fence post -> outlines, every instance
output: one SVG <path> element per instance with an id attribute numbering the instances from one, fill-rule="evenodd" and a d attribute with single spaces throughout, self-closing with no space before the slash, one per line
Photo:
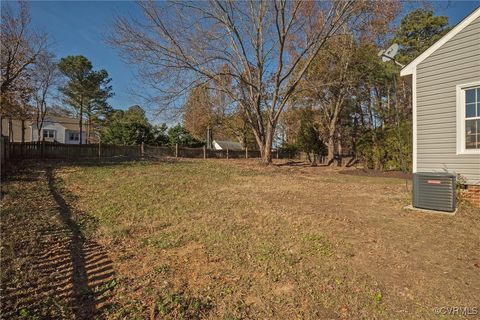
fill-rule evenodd
<path id="1" fill-rule="evenodd" d="M 203 158 L 206 159 L 206 147 L 204 144 L 203 149 Z"/>
<path id="2" fill-rule="evenodd" d="M 178 156 L 178 143 L 176 143 L 175 146 L 175 158 L 179 157 Z"/>
<path id="3" fill-rule="evenodd" d="M 245 159 L 248 159 L 248 148 L 246 145 L 245 150 Z"/>
<path id="4" fill-rule="evenodd" d="M 226 153 L 226 158 L 229 159 L 229 149 L 227 146 Z"/>
<path id="5" fill-rule="evenodd" d="M 98 157 L 101 157 L 101 141 L 99 138 L 98 147 Z"/>
<path id="6" fill-rule="evenodd" d="M 279 152 L 277 148 L 276 153 L 276 158 L 279 159 Z"/>
<path id="7" fill-rule="evenodd" d="M 141 145 L 141 158 L 144 158 L 144 143 L 142 140 Z"/>
<path id="8" fill-rule="evenodd" d="M 40 142 L 41 155 L 41 159 L 45 158 L 44 157 L 44 142 L 42 142 L 44 141 Z"/>

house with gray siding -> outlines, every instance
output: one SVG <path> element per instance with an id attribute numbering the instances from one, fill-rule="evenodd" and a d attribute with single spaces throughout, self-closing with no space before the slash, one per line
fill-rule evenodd
<path id="1" fill-rule="evenodd" d="M 401 76 L 408 77 L 412 85 L 413 123 L 413 172 L 449 172 L 461 175 L 466 179 L 466 184 L 479 189 L 480 181 L 480 7 L 468 16 L 437 42 L 401 70 Z"/>

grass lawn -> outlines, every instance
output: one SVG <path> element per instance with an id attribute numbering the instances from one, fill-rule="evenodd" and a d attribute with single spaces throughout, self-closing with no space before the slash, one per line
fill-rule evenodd
<path id="1" fill-rule="evenodd" d="M 29 164 L 2 183 L 2 317 L 66 317 L 89 318 L 93 315 L 109 319 L 360 319 L 438 319 L 433 308 L 447 306 L 479 307 L 480 285 L 480 211 L 463 202 L 456 216 L 437 215 L 401 209 L 410 202 L 404 181 L 399 179 L 355 176 L 331 168 L 278 165 L 265 168 L 251 160 L 187 160 L 167 162 L 136 162 L 93 164 Z"/>

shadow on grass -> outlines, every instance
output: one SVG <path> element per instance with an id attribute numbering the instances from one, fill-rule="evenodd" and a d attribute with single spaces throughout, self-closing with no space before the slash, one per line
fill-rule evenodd
<path id="1" fill-rule="evenodd" d="M 32 216 L 28 219 L 36 219 L 39 225 L 44 226 L 36 230 L 31 230 L 32 237 L 37 234 L 37 241 L 27 257 L 16 257 L 12 259 L 23 259 L 27 261 L 28 269 L 18 269 L 18 279 L 29 279 L 23 283 L 2 283 L 2 310 L 0 318 L 13 318 L 19 316 L 25 318 L 64 318 L 91 319 L 98 315 L 109 302 L 116 284 L 114 269 L 106 251 L 97 243 L 87 238 L 82 231 L 81 225 L 89 216 L 84 214 L 75 214 L 62 193 L 55 178 L 53 166 L 47 166 L 43 172 L 32 170 L 31 175 L 40 175 L 29 180 L 19 180 L 25 183 L 34 183 L 36 188 L 27 188 L 28 192 L 35 193 L 42 186 L 47 187 L 52 200 L 39 198 L 36 209 L 32 210 Z M 56 224 L 48 221 L 53 217 L 57 218 L 62 223 Z M 24 194 L 25 197 L 36 197 L 32 194 Z M 46 207 L 42 200 L 53 205 Z"/>
<path id="2" fill-rule="evenodd" d="M 88 282 L 88 277 L 86 267 L 86 255 L 84 251 L 86 240 L 78 225 L 73 219 L 71 210 L 59 191 L 56 187 L 52 167 L 47 168 L 46 175 L 48 182 L 49 189 L 54 199 L 58 206 L 60 216 L 63 223 L 71 233 L 71 237 L 69 245 L 70 257 L 71 263 L 73 268 L 71 278 L 73 289 L 73 293 L 76 315 L 79 318 L 85 318 L 86 315 L 92 315 L 96 313 L 96 309 L 94 296 L 91 294 Z"/>
<path id="3" fill-rule="evenodd" d="M 326 167 L 329 165 L 325 164 L 318 164 L 314 166 L 313 166 L 309 163 L 304 161 L 289 161 L 284 163 L 274 164 L 274 165 L 279 167 L 283 167 L 287 166 L 291 167 Z"/>

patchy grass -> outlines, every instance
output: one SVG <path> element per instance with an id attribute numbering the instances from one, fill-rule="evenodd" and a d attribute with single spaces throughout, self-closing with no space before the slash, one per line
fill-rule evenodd
<path id="1" fill-rule="evenodd" d="M 480 237 L 480 211 L 463 203 L 456 217 L 434 215 L 402 209 L 409 199 L 403 180 L 339 174 L 337 169 L 284 166 L 262 167 L 253 161 L 237 160 L 193 160 L 170 162 L 136 162 L 95 165 L 86 163 L 66 166 L 55 165 L 52 185 L 64 197 L 76 226 L 84 237 L 98 244 L 112 261 L 115 277 L 89 287 L 92 291 L 84 294 L 108 293 L 107 298 L 94 309 L 104 318 L 215 319 L 278 318 L 294 319 L 357 318 L 437 318 L 432 308 L 442 306 L 477 306 L 480 293 Z M 6 234 L 2 255 L 8 257 L 2 270 L 2 285 L 28 281 L 20 270 L 27 270 L 25 266 L 15 269 L 21 263 L 27 264 L 35 250 L 36 240 L 30 234 L 38 234 L 53 223 L 61 225 L 46 177 L 41 176 L 46 168 L 40 165 L 16 177 L 39 177 L 30 181 L 15 178 L 1 186 L 6 193 L 2 205 L 2 226 L 8 225 L 13 230 Z M 26 308 L 13 304 L 18 316 L 46 315 L 46 307 Z M 75 304 L 67 299 L 54 308 L 67 314 L 70 310 L 77 315 Z M 31 239 L 23 247 L 10 242 L 17 238 Z M 23 250 L 25 258 L 14 255 L 14 248 Z"/>

